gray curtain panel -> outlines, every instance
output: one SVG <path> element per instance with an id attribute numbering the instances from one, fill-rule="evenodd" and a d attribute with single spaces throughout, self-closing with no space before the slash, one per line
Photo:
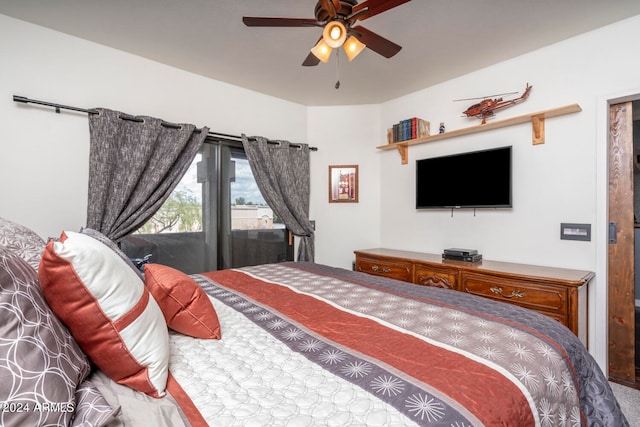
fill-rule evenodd
<path id="1" fill-rule="evenodd" d="M 97 230 L 117 242 L 136 230 L 154 215 L 184 175 L 200 148 L 208 132 L 208 128 L 197 130 L 193 124 L 165 125 L 160 119 L 143 116 L 134 117 L 112 110 L 97 108 L 99 114 L 89 114 L 90 142 L 90 155 L 87 227 Z"/>
<path id="2" fill-rule="evenodd" d="M 250 139 L 242 134 L 242 141 L 252 171 L 257 184 L 266 202 L 284 222 L 294 235 L 301 237 L 298 249 L 298 261 L 314 261 L 314 234 L 312 225 L 309 219 L 310 187 L 309 146 L 302 143 L 300 147 L 291 147 L 289 142 L 279 140 L 277 144 L 269 143 L 263 136 Z"/>

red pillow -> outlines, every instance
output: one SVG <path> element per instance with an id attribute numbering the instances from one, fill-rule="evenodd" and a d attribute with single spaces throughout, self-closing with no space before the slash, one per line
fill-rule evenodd
<path id="1" fill-rule="evenodd" d="M 197 338 L 214 339 L 221 339 L 219 319 L 208 296 L 200 286 L 192 279 L 182 272 L 167 266 L 159 264 L 145 264 L 144 273 L 146 286 L 160 307 L 169 328 L 186 335 Z"/>

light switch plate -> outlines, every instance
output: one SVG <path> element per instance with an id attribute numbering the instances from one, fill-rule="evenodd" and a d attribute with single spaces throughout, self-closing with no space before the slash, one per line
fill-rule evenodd
<path id="1" fill-rule="evenodd" d="M 564 223 L 561 223 L 561 229 L 560 238 L 563 240 L 591 241 L 591 224 Z"/>

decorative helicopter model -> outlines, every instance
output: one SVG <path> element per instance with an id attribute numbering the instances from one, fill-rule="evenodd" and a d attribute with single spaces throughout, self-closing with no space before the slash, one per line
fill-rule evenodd
<path id="1" fill-rule="evenodd" d="M 493 95 L 482 98 L 474 98 L 460 99 L 455 101 L 460 101 L 478 99 L 482 99 L 482 101 L 472 105 L 463 112 L 467 117 L 474 117 L 481 118 L 482 120 L 481 124 L 486 124 L 486 120 L 488 117 L 492 117 L 497 110 L 511 106 L 526 100 L 532 88 L 527 82 L 526 88 L 520 97 L 509 100 L 503 100 L 503 98 L 491 98 L 493 97 L 503 95 L 509 95 L 517 93 L 517 92 Z"/>

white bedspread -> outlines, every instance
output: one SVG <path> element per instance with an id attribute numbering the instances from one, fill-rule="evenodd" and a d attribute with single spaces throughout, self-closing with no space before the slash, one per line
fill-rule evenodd
<path id="1" fill-rule="evenodd" d="M 215 299 L 211 298 L 220 320 L 223 333 L 222 341 L 195 339 L 171 332 L 171 345 L 170 370 L 179 383 L 190 396 L 202 414 L 211 426 L 285 426 L 311 426 L 315 425 L 332 426 L 395 426 L 416 425 L 412 421 L 387 404 L 356 386 L 339 378 L 297 353 L 293 353 L 284 345 L 238 312 Z"/>

